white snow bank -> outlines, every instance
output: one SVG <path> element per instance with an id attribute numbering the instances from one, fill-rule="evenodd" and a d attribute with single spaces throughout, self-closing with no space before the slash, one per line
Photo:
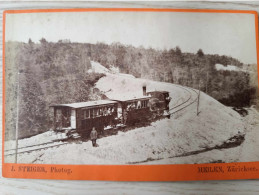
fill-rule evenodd
<path id="1" fill-rule="evenodd" d="M 179 164 L 202 163 L 206 163 L 217 162 L 219 161 L 228 163 L 231 162 L 254 162 L 259 160 L 259 155 L 258 151 L 259 143 L 259 115 L 258 111 L 251 107 L 248 111 L 248 115 L 241 120 L 246 123 L 245 130 L 245 140 L 240 146 L 232 148 L 218 150 L 216 149 L 199 154 L 182 157 L 177 157 L 168 159 L 164 159 L 156 161 L 151 161 L 144 164 Z"/>
<path id="2" fill-rule="evenodd" d="M 99 63 L 94 61 L 91 61 L 91 69 L 87 71 L 90 73 L 92 72 L 99 73 L 105 73 L 103 74 L 108 73 L 110 72 L 107 68 L 103 66 Z"/>
<path id="3" fill-rule="evenodd" d="M 215 64 L 215 65 L 216 70 L 220 71 L 218 70 L 231 71 L 240 71 L 247 72 L 247 71 L 242 69 L 238 67 L 233 65 L 229 65 L 225 66 L 221 64 Z"/>

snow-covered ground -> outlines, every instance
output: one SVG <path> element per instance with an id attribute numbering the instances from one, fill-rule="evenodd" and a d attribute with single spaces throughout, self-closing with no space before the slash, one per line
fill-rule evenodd
<path id="1" fill-rule="evenodd" d="M 259 146 L 259 115 L 258 111 L 253 108 L 248 109 L 249 114 L 241 120 L 246 123 L 245 132 L 246 136 L 245 137 L 245 141 L 239 146 L 233 148 L 223 149 L 216 149 L 202 153 L 197 154 L 183 157 L 176 157 L 168 159 L 164 159 L 155 161 L 151 161 L 144 164 L 181 164 L 200 163 L 204 163 L 219 162 L 219 161 L 228 163 L 229 162 L 252 162 L 259 161 L 259 154 L 258 150 Z"/>
<path id="2" fill-rule="evenodd" d="M 93 72 L 100 73 L 105 73 L 103 74 L 108 73 L 110 72 L 110 70 L 103 66 L 99 63 L 94 61 L 91 61 L 91 69 L 88 70 L 89 73 Z"/>
<path id="3" fill-rule="evenodd" d="M 225 66 L 221 64 L 216 64 L 215 66 L 216 70 L 221 70 L 236 71 L 240 71 L 240 67 L 239 69 L 238 67 L 233 65 L 229 65 Z"/>
<path id="4" fill-rule="evenodd" d="M 109 69 L 103 66 L 99 63 L 94 61 L 91 61 L 91 69 L 88 70 L 88 73 L 93 73 L 91 72 L 99 73 L 108 74 L 110 73 L 118 75 L 116 76 L 121 76 L 125 77 L 136 78 L 133 75 L 129 74 L 120 73 L 119 70 L 119 68 L 114 67 L 110 67 Z"/>
<path id="5" fill-rule="evenodd" d="M 252 72 L 238 67 L 234 65 L 229 65 L 225 66 L 221 64 L 215 64 L 216 71 L 217 70 L 231 71 L 235 71 L 250 72 L 250 73 Z"/>
<path id="6" fill-rule="evenodd" d="M 235 111 L 223 105 L 205 93 L 201 93 L 200 100 L 199 115 L 197 116 L 196 110 L 197 102 L 175 114 L 169 119 L 164 119 L 154 122 L 150 126 L 138 128 L 127 132 L 120 132 L 115 135 L 96 140 L 100 147 L 93 148 L 91 142 L 75 143 L 71 143 L 57 147 L 18 155 L 18 163 L 24 163 L 73 164 L 126 164 L 130 163 L 159 164 L 208 163 L 220 160 L 226 162 L 248 161 L 252 158 L 255 162 L 259 160 L 259 156 L 253 148 L 259 147 L 258 122 L 259 118 L 258 113 L 255 109 L 250 109 L 247 117 L 243 118 Z M 106 73 L 106 76 L 101 78 L 96 84 L 96 88 L 105 93 L 109 98 L 121 96 L 125 96 L 125 94 L 131 94 L 142 95 L 142 85 L 147 86 L 147 91 L 160 90 L 164 90 L 169 91 L 172 98 L 170 105 L 171 108 L 187 100 L 191 101 L 195 100 L 197 94 L 177 85 L 166 83 L 133 78 L 116 74 Z M 245 141 L 241 146 L 234 148 L 218 150 L 214 150 L 190 156 L 182 157 L 177 157 L 189 152 L 196 151 L 222 144 L 228 139 L 239 133 L 246 133 Z M 46 142 L 57 138 L 54 132 L 47 132 L 43 134 L 19 141 L 19 146 L 37 144 L 41 142 Z M 13 162 L 14 156 L 9 156 L 5 157 L 5 162 Z M 13 147 L 14 141 L 8 141 L 5 146 Z"/>

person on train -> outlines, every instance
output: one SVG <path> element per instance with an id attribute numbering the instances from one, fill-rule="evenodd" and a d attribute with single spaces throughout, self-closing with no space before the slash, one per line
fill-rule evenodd
<path id="1" fill-rule="evenodd" d="M 128 104 L 126 110 L 129 111 L 131 110 L 131 104 Z"/>
<path id="2" fill-rule="evenodd" d="M 131 107 L 133 110 L 136 109 L 136 106 L 134 102 L 131 104 Z"/>
<path id="3" fill-rule="evenodd" d="M 107 115 L 111 115 L 111 108 L 109 106 L 107 113 Z"/>
<path id="4" fill-rule="evenodd" d="M 108 112 L 107 107 L 105 107 L 103 113 L 104 116 L 107 116 Z"/>
<path id="5" fill-rule="evenodd" d="M 100 112 L 99 110 L 101 116 L 103 116 L 103 110 L 104 109 L 100 108 Z"/>

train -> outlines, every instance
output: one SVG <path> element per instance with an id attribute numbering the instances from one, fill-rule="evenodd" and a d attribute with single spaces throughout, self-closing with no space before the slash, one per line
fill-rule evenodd
<path id="1" fill-rule="evenodd" d="M 66 130 L 74 130 L 83 137 L 89 137 L 91 131 L 93 127 L 97 130 L 98 134 L 103 134 L 104 130 L 121 127 L 133 126 L 140 123 L 146 123 L 159 119 L 157 118 L 165 117 L 170 118 L 169 105 L 171 98 L 168 91 L 154 91 L 146 92 L 146 86 L 143 86 L 143 94 L 137 96 L 129 97 L 120 97 L 94 101 L 82 102 L 67 104 L 59 104 L 49 106 L 54 109 L 54 113 L 53 125 L 55 131 Z"/>

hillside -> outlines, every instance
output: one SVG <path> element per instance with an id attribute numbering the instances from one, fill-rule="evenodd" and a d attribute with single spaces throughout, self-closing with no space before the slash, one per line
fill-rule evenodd
<path id="1" fill-rule="evenodd" d="M 200 100 L 200 114 L 196 116 L 196 103 L 189 106 L 173 115 L 170 119 L 164 119 L 154 122 L 149 126 L 139 128 L 126 132 L 120 132 L 116 135 L 103 138 L 97 140 L 99 147 L 93 148 L 90 142 L 74 143 L 60 146 L 56 149 L 51 148 L 41 151 L 18 155 L 21 162 L 28 163 L 75 164 L 108 164 L 149 163 L 163 163 L 161 164 L 171 163 L 174 158 L 191 152 L 222 145 L 222 144 L 235 135 L 245 134 L 247 130 L 250 126 L 244 122 L 239 114 L 230 108 L 225 106 L 204 93 L 201 93 Z M 147 91 L 156 90 L 165 90 L 169 91 L 172 98 L 170 105 L 171 108 L 183 102 L 189 94 L 182 86 L 166 83 L 134 78 L 108 73 L 96 83 L 95 87 L 109 97 L 132 93 L 133 94 L 142 93 L 142 87 L 144 83 L 147 87 Z M 30 138 L 22 140 L 21 144 L 30 144 L 35 140 L 46 140 L 47 134 L 51 140 L 57 138 L 54 132 L 49 132 Z M 201 158 L 195 163 L 204 162 L 209 162 L 212 158 L 206 159 Z M 214 156 L 213 159 L 218 159 L 225 160 L 220 152 L 219 156 Z M 193 163 L 191 156 L 188 161 L 183 157 L 184 163 Z M 191 93 L 191 101 L 195 99 L 195 93 Z M 174 161 L 174 163 L 183 163 L 178 157 L 178 161 Z M 7 162 L 12 160 L 12 157 L 6 157 Z M 11 146 L 12 142 L 6 143 Z"/>

